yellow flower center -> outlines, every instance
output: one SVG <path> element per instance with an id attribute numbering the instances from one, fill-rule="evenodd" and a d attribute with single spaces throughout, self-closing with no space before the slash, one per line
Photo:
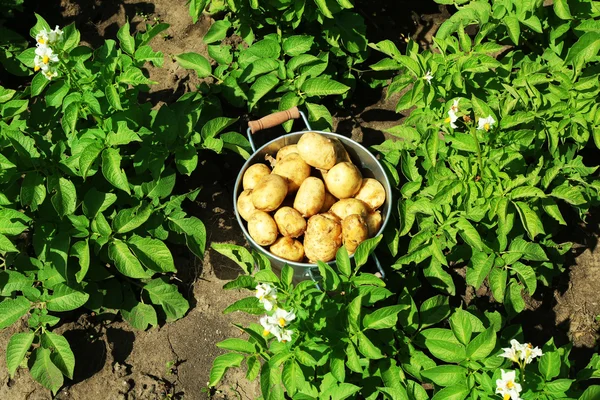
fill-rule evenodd
<path id="1" fill-rule="evenodd" d="M 42 61 L 44 64 L 48 64 L 49 60 L 49 57 L 46 55 L 44 55 L 42 59 Z"/>
<path id="2" fill-rule="evenodd" d="M 507 388 L 510 389 L 514 388 L 514 382 L 512 381 L 508 381 L 506 385 Z"/>
<path id="3" fill-rule="evenodd" d="M 446 123 L 450 123 L 451 122 L 451 118 L 449 117 L 445 119 L 444 122 Z"/>
<path id="4" fill-rule="evenodd" d="M 490 125 L 489 123 L 485 123 L 484 125 L 484 129 L 487 131 L 491 130 L 490 129 Z"/>
<path id="5" fill-rule="evenodd" d="M 270 333 L 271 332 L 265 329 L 263 332 L 263 336 L 265 336 L 265 337 L 269 335 Z"/>
<path id="6" fill-rule="evenodd" d="M 43 44 L 47 43 L 45 42 L 47 41 L 43 38 L 40 38 L 38 41 L 38 43 Z"/>
<path id="7" fill-rule="evenodd" d="M 36 72 L 40 70 L 40 66 L 39 65 L 35 65 L 34 67 L 34 71 L 36 71 Z"/>
<path id="8" fill-rule="evenodd" d="M 286 324 L 286 320 L 284 318 L 280 318 L 278 321 L 278 324 L 282 327 L 284 327 Z"/>
<path id="9" fill-rule="evenodd" d="M 534 348 L 533 347 L 531 343 L 527 343 L 527 347 L 530 349 Z"/>
<path id="10" fill-rule="evenodd" d="M 510 400 L 510 394 L 504 394 L 503 399 L 504 400 Z"/>

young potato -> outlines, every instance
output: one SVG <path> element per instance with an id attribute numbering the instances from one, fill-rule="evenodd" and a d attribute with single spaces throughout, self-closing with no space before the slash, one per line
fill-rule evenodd
<path id="1" fill-rule="evenodd" d="M 248 221 L 253 213 L 257 210 L 254 206 L 252 202 L 251 196 L 252 190 L 244 190 L 239 196 L 237 201 L 237 205 L 238 211 L 240 215 L 244 220 Z"/>
<path id="2" fill-rule="evenodd" d="M 294 153 L 298 154 L 297 146 L 298 145 L 294 144 L 292 145 L 288 145 L 283 147 L 279 150 L 278 151 L 276 155 L 276 159 L 277 163 L 279 161 L 288 155 Z"/>
<path id="3" fill-rule="evenodd" d="M 342 228 L 343 243 L 350 254 L 354 253 L 359 244 L 368 238 L 368 228 L 364 218 L 360 215 L 356 214 L 352 214 L 343 219 L 341 224 Z"/>
<path id="4" fill-rule="evenodd" d="M 355 198 L 361 200 L 367 204 L 373 211 L 379 208 L 385 201 L 386 195 L 385 190 L 383 186 L 380 182 L 375 179 L 371 178 L 364 178 L 362 181 L 361 187 L 354 197 Z"/>
<path id="5" fill-rule="evenodd" d="M 325 188 L 324 184 L 320 179 L 313 177 L 307 177 L 301 185 L 296 195 L 293 207 L 301 213 L 303 217 L 310 217 L 318 213 L 323 206 L 325 198 Z"/>
<path id="6" fill-rule="evenodd" d="M 329 192 L 325 191 L 325 197 L 323 205 L 319 212 L 320 213 L 324 213 L 330 210 L 331 206 L 336 203 L 339 200 Z"/>
<path id="7" fill-rule="evenodd" d="M 291 207 L 282 207 L 275 212 L 274 219 L 280 232 L 283 236 L 295 238 L 300 236 L 306 231 L 306 220 L 302 216 L 299 211 Z"/>
<path id="8" fill-rule="evenodd" d="M 363 201 L 353 198 L 348 199 L 343 199 L 333 204 L 329 211 L 334 214 L 342 220 L 348 216 L 353 214 L 357 214 L 365 218 L 370 211 L 367 205 Z"/>
<path id="9" fill-rule="evenodd" d="M 304 257 L 304 251 L 302 243 L 300 241 L 293 239 L 289 237 L 279 237 L 270 247 L 269 251 L 275 255 L 290 261 L 301 262 Z"/>
<path id="10" fill-rule="evenodd" d="M 299 154 L 306 163 L 316 168 L 328 170 L 334 166 L 338 161 L 336 147 L 332 141 L 326 137 L 315 132 L 305 132 L 300 138 L 297 144 L 297 149 Z"/>
<path id="11" fill-rule="evenodd" d="M 359 191 L 362 183 L 362 176 L 359 169 L 353 164 L 349 162 L 343 162 L 336 165 L 328 171 L 326 175 L 324 176 L 327 189 L 331 194 L 340 199 L 344 199 L 352 197 Z"/>
<path id="12" fill-rule="evenodd" d="M 297 191 L 302 183 L 311 173 L 311 167 L 296 153 L 291 153 L 278 161 L 273 169 L 272 173 L 286 178 L 288 183 L 288 192 L 291 193 Z"/>
<path id="13" fill-rule="evenodd" d="M 263 211 L 257 210 L 252 215 L 248 221 L 248 230 L 251 237 L 261 246 L 268 246 L 274 243 L 278 236 L 277 226 L 273 218 L 267 213 Z"/>
<path id="14" fill-rule="evenodd" d="M 382 217 L 380 211 L 376 211 L 367 215 L 365 219 L 366 225 L 367 223 L 368 233 L 368 237 L 370 238 L 375 236 L 380 229 L 382 225 Z"/>
<path id="15" fill-rule="evenodd" d="M 320 215 L 314 215 L 309 220 L 307 224 L 307 229 L 304 236 L 304 250 L 306 255 L 310 262 L 314 263 L 317 261 L 327 262 L 335 258 L 336 253 L 342 242 L 342 231 L 341 224 L 333 219 Z"/>
<path id="16" fill-rule="evenodd" d="M 242 182 L 244 190 L 252 190 L 264 176 L 271 174 L 271 169 L 266 165 L 261 163 L 257 163 L 249 167 L 244 173 Z"/>
<path id="17" fill-rule="evenodd" d="M 286 179 L 276 174 L 272 174 L 265 176 L 261 179 L 252 192 L 251 197 L 253 205 L 259 210 L 266 211 L 272 211 L 277 209 L 284 200 L 288 192 L 288 185 Z"/>
<path id="18" fill-rule="evenodd" d="M 331 140 L 334 145 L 334 146 L 336 153 L 336 157 L 337 163 L 342 162 L 351 162 L 351 161 L 350 157 L 341 141 L 339 139 L 335 138 L 331 138 L 330 140 Z"/>

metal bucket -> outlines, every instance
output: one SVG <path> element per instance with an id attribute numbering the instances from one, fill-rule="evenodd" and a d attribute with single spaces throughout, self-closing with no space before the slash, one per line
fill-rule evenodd
<path id="1" fill-rule="evenodd" d="M 284 135 L 269 142 L 257 149 L 251 135 L 262 129 L 273 127 L 293 118 L 302 117 L 308 131 L 316 132 L 324 136 L 339 139 L 349 154 L 353 163 L 360 169 L 364 177 L 373 178 L 381 182 L 386 192 L 386 201 L 380 209 L 382 216 L 382 225 L 377 235 L 382 233 L 391 215 L 392 195 L 390 182 L 382 166 L 373 154 L 360 144 L 346 137 L 334 133 L 312 130 L 306 116 L 295 107 L 293 109 L 273 114 L 257 121 L 250 121 L 247 133 L 248 138 L 254 152 L 241 169 L 236 180 L 233 195 L 233 202 L 236 217 L 245 237 L 253 248 L 267 257 L 271 262 L 272 267 L 279 271 L 286 263 L 294 269 L 294 281 L 314 279 L 318 272 L 316 264 L 295 262 L 284 259 L 273 254 L 264 247 L 260 246 L 249 234 L 244 220 L 240 217 L 237 207 L 237 199 L 243 190 L 242 179 L 245 172 L 251 165 L 265 161 L 265 155 L 275 156 L 278 150 L 287 145 L 296 144 L 305 131 L 296 132 Z M 385 275 L 376 256 L 372 255 L 376 265 L 381 274 Z M 329 265 L 334 266 L 336 261 L 329 261 Z"/>

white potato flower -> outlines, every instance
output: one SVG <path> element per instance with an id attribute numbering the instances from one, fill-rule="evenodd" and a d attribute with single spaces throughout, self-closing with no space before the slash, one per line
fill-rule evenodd
<path id="1" fill-rule="evenodd" d="M 57 25 L 54 30 L 48 30 L 44 28 L 36 35 L 36 46 L 45 46 L 50 45 L 55 43 L 62 38 L 63 32 Z"/>
<path id="2" fill-rule="evenodd" d="M 515 382 L 516 376 L 516 371 L 510 371 L 506 372 L 503 370 L 501 370 L 501 379 L 496 380 L 496 393 L 503 396 L 503 400 L 522 400 L 519 395 L 522 389 L 521 385 Z"/>
<path id="3" fill-rule="evenodd" d="M 455 99 L 453 102 L 453 104 L 450 109 L 450 111 L 454 111 L 452 112 L 457 113 L 459 110 L 459 99 Z"/>
<path id="4" fill-rule="evenodd" d="M 509 348 L 502 348 L 503 352 L 500 356 L 500 357 L 504 357 L 518 363 L 520 358 L 521 349 L 521 345 L 517 340 L 513 339 L 510 341 L 511 347 Z"/>
<path id="5" fill-rule="evenodd" d="M 279 327 L 283 328 L 296 318 L 295 312 L 291 311 L 287 311 L 278 307 L 270 318 L 272 324 L 278 325 Z"/>
<path id="6" fill-rule="evenodd" d="M 445 122 L 450 124 L 450 126 L 454 129 L 458 128 L 458 127 L 455 123 L 458 119 L 458 117 L 453 110 L 454 109 L 450 109 L 448 112 L 448 116 L 445 121 Z"/>
<path id="7" fill-rule="evenodd" d="M 46 46 L 38 46 L 35 51 L 34 63 L 35 67 L 33 68 L 37 71 L 41 69 L 41 70 L 45 71 L 49 68 L 51 63 L 59 62 L 58 56 L 54 53 L 50 47 Z"/>
<path id="8" fill-rule="evenodd" d="M 256 291 L 255 295 L 263 305 L 267 311 L 271 311 L 276 305 L 277 293 L 277 289 L 269 284 L 267 283 L 261 283 L 256 286 Z"/>
<path id="9" fill-rule="evenodd" d="M 478 122 L 478 128 L 476 129 L 488 131 L 490 130 L 492 125 L 496 122 L 490 114 L 488 117 L 484 118 L 480 118 Z"/>
<path id="10" fill-rule="evenodd" d="M 55 68 L 49 68 L 47 69 L 42 71 L 43 75 L 49 80 L 51 80 L 58 75 L 58 73 Z"/>
<path id="11" fill-rule="evenodd" d="M 48 40 L 50 44 L 53 44 L 60 40 L 62 38 L 63 32 L 61 29 L 59 29 L 58 25 L 56 25 L 54 30 L 48 32 Z"/>
<path id="12" fill-rule="evenodd" d="M 520 350 L 520 356 L 521 360 L 524 360 L 525 364 L 527 364 L 531 363 L 533 359 L 537 357 L 542 357 L 543 353 L 541 349 L 537 347 L 533 347 L 530 343 L 525 343 L 527 344 L 522 344 Z"/>
<path id="13" fill-rule="evenodd" d="M 260 318 L 260 323 L 263 328 L 263 336 L 268 336 L 271 334 L 280 342 L 285 342 L 290 341 L 293 333 L 293 330 L 285 329 L 277 322 L 273 316 L 266 316 L 266 315 Z"/>
<path id="14" fill-rule="evenodd" d="M 432 75 L 430 70 L 428 70 L 425 75 L 424 78 L 427 82 L 429 84 L 431 84 L 431 80 L 433 79 L 433 75 Z"/>

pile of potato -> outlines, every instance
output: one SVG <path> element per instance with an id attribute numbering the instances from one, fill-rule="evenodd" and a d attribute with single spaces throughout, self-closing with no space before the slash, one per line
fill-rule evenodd
<path id="1" fill-rule="evenodd" d="M 272 169 L 266 164 L 260 163 L 250 166 L 243 175 L 243 191 L 236 202 L 240 216 L 248 222 L 248 233 L 261 246 L 269 246 L 270 253 L 291 261 L 314 263 L 319 260 L 325 262 L 334 259 L 338 249 L 343 243 L 351 255 L 360 243 L 378 232 L 382 223 L 382 217 L 378 208 L 384 204 L 386 196 L 383 185 L 375 179 L 362 177 L 360 170 L 354 165 L 341 142 L 313 132 L 308 132 L 302 135 L 298 143 L 281 148 L 274 159 L 268 155 Z"/>

